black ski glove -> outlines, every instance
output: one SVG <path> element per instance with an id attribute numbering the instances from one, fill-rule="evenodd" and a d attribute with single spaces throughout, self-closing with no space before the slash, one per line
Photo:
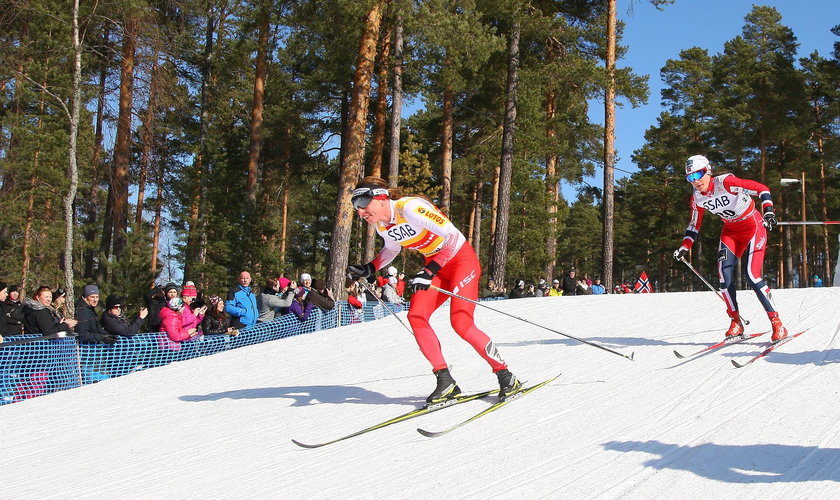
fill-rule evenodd
<path id="1" fill-rule="evenodd" d="M 767 231 L 772 231 L 774 227 L 778 224 L 774 213 L 772 209 L 766 211 L 763 216 L 763 224 Z"/>
<path id="2" fill-rule="evenodd" d="M 687 256 L 689 251 L 685 246 L 682 246 L 673 253 L 673 257 L 676 261 L 680 261 Z"/>
<path id="3" fill-rule="evenodd" d="M 433 261 L 427 264 L 424 268 L 419 271 L 411 281 L 411 286 L 414 292 L 422 290 L 427 290 L 431 287 L 431 282 L 436 273 L 440 270 L 440 266 Z"/>

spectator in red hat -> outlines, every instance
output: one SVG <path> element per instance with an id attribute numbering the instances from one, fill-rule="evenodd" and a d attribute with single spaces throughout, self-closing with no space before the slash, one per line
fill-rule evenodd
<path id="1" fill-rule="evenodd" d="M 289 287 L 292 283 L 288 278 L 282 277 L 280 278 L 268 278 L 265 286 L 259 295 L 257 296 L 258 322 L 268 322 L 281 315 L 281 309 L 289 307 L 294 299 L 294 288 Z"/>
<path id="2" fill-rule="evenodd" d="M 185 328 L 199 328 L 207 309 L 206 305 L 197 305 L 196 300 L 198 295 L 197 290 L 193 282 L 187 281 L 184 286 L 181 293 L 185 306 L 182 314 Z"/>

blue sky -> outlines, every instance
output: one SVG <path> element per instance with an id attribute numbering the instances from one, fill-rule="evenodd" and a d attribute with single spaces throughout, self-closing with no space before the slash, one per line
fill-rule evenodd
<path id="1" fill-rule="evenodd" d="M 799 43 L 798 57 L 805 57 L 816 49 L 822 57 L 829 58 L 835 41 L 840 40 L 831 33 L 830 28 L 840 23 L 840 2 L 836 0 L 780 0 L 760 2 L 737 0 L 678 0 L 660 12 L 644 0 L 634 0 L 632 11 L 628 11 L 629 0 L 618 0 L 618 16 L 626 24 L 622 44 L 630 48 L 618 63 L 619 67 L 631 67 L 637 75 L 649 75 L 650 94 L 648 104 L 634 109 L 625 101 L 616 112 L 616 129 L 617 169 L 632 172 L 637 170 L 630 160 L 632 153 L 643 145 L 645 131 L 656 122 L 657 117 L 663 109 L 660 104 L 660 91 L 663 86 L 658 73 L 668 59 L 678 59 L 680 51 L 695 46 L 707 49 L 711 55 L 721 53 L 725 42 L 741 34 L 745 17 L 755 4 L 775 7 L 782 16 L 782 24 L 791 28 Z M 592 120 L 603 124 L 603 102 L 594 102 Z M 585 180 L 593 186 L 603 187 L 602 170 L 593 177 Z M 571 202 L 576 196 L 573 186 L 563 186 L 563 194 Z M 616 171 L 616 178 L 628 176 L 623 171 Z"/>

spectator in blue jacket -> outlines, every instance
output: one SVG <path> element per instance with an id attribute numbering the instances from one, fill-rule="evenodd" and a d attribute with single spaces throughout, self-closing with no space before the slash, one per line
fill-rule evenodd
<path id="1" fill-rule="evenodd" d="M 256 323 L 259 316 L 256 298 L 250 287 L 252 277 L 248 271 L 242 271 L 239 275 L 239 284 L 230 289 L 225 304 L 225 311 L 231 315 L 234 326 L 241 329 L 252 326 Z"/>

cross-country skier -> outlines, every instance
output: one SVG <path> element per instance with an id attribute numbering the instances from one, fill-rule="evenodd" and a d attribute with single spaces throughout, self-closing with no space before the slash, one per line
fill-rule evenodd
<path id="1" fill-rule="evenodd" d="M 462 392 L 449 372 L 437 337 L 429 322 L 431 314 L 446 301 L 449 296 L 429 288 L 433 285 L 477 301 L 481 270 L 479 261 L 473 249 L 464 236 L 436 206 L 423 196 L 401 197 L 397 188 L 390 188 L 384 179 L 366 176 L 353 190 L 352 203 L 359 216 L 374 227 L 384 240 L 384 247 L 370 263 L 348 266 L 347 271 L 353 278 L 370 276 L 387 265 L 405 248 L 419 251 L 425 258 L 425 265 L 409 283 L 414 292 L 407 317 L 421 351 L 431 364 L 438 384 L 426 402 L 432 404 L 455 398 Z M 499 400 L 523 389 L 521 384 L 501 358 L 492 340 L 474 324 L 475 305 L 465 300 L 453 300 L 450 309 L 450 321 L 457 334 L 469 343 L 487 362 L 497 376 L 500 385 Z"/>
<path id="2" fill-rule="evenodd" d="M 699 232 L 705 210 L 709 211 L 722 218 L 723 224 L 718 253 L 718 272 L 721 290 L 727 305 L 727 312 L 731 319 L 731 324 L 725 335 L 729 337 L 742 336 L 744 329 L 738 310 L 734 277 L 736 259 L 740 259 L 744 275 L 766 311 L 772 326 L 772 341 L 779 341 L 788 335 L 770 298 L 770 289 L 761 275 L 767 242 L 767 234 L 777 223 L 773 210 L 773 204 L 768 187 L 758 182 L 739 178 L 732 174 L 712 176 L 710 163 L 705 156 L 695 155 L 688 158 L 685 167 L 686 178 L 694 187 L 690 204 L 691 216 L 682 244 L 673 254 L 674 259 L 679 261 L 686 256 Z M 752 196 L 757 196 L 761 201 L 763 216 L 757 211 Z"/>

